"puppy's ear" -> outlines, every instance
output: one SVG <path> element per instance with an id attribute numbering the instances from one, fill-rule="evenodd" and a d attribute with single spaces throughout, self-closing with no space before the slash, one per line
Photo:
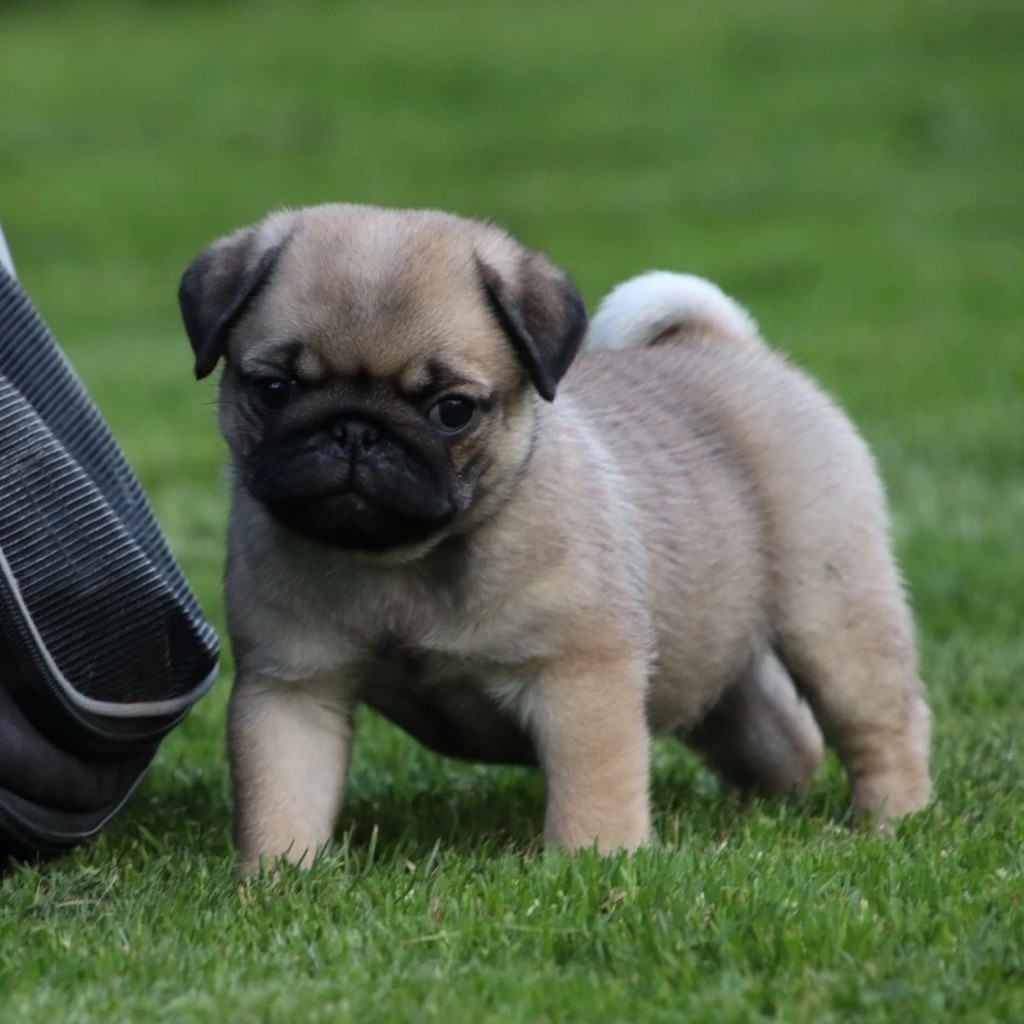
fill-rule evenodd
<path id="1" fill-rule="evenodd" d="M 229 333 L 267 282 L 290 236 L 291 215 L 278 215 L 259 225 L 243 229 L 212 244 L 192 262 L 181 279 L 178 296 L 182 317 L 195 357 L 195 377 L 200 380 L 211 373 L 224 353 Z"/>
<path id="2" fill-rule="evenodd" d="M 548 401 L 554 400 L 557 386 L 577 354 L 586 330 L 587 316 L 583 300 L 567 274 L 540 253 L 527 252 L 519 259 L 517 281 L 508 280 L 477 256 L 476 263 L 489 307 L 509 339 L 539 394 Z"/>

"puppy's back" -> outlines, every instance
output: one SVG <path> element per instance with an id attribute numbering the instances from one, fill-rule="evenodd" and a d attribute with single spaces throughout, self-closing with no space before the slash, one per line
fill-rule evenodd
<path id="1" fill-rule="evenodd" d="M 738 467 L 764 492 L 806 484 L 812 493 L 828 480 L 839 476 L 854 490 L 865 490 L 872 502 L 880 497 L 872 456 L 850 420 L 818 384 L 766 345 L 748 312 L 708 280 L 689 275 L 658 271 L 638 276 L 615 288 L 601 303 L 590 326 L 585 353 L 571 370 L 564 390 L 573 393 L 611 449 L 630 460 L 646 449 L 672 449 L 682 455 L 696 443 L 719 454 L 712 465 Z"/>

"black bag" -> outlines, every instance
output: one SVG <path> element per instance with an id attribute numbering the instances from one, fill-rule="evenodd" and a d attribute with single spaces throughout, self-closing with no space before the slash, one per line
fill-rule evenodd
<path id="1" fill-rule="evenodd" d="M 23 291 L 0 261 L 0 854 L 57 853 L 93 836 L 123 805 L 138 784 L 159 743 L 212 684 L 217 674 L 218 642 L 172 556 L 137 481 L 98 412 Z"/>

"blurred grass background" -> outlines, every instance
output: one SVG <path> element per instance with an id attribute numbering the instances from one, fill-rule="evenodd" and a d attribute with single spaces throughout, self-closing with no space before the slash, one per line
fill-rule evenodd
<path id="1" fill-rule="evenodd" d="M 750 307 L 771 340 L 823 381 L 849 409 L 876 450 L 892 497 L 897 545 L 919 620 L 924 668 L 936 713 L 937 805 L 890 845 L 840 830 L 845 783 L 832 765 L 805 808 L 732 802 L 674 745 L 659 746 L 655 788 L 664 848 L 631 862 L 549 862 L 534 857 L 544 795 L 537 776 L 441 762 L 379 722 L 363 721 L 341 851 L 311 874 L 239 889 L 230 874 L 222 720 L 228 677 L 166 745 L 144 789 L 119 824 L 90 851 L 0 881 L 0 1020 L 204 1020 L 235 1019 L 663 1020 L 1024 1019 L 1021 780 L 1024 524 L 1024 11 L 1019 0 L 869 0 L 856 5 L 726 0 L 713 4 L 613 3 L 63 2 L 8 2 L 0 7 L 0 214 L 22 279 L 123 443 L 205 607 L 220 626 L 224 501 L 211 386 L 194 384 L 174 298 L 179 273 L 206 242 L 277 207 L 333 200 L 439 207 L 500 222 L 571 270 L 592 306 L 615 281 L 655 266 L 708 275 Z"/>

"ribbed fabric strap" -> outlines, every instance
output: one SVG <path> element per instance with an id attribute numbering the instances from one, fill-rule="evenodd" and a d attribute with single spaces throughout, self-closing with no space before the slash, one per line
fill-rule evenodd
<path id="1" fill-rule="evenodd" d="M 0 569 L 8 583 L 5 614 L 27 621 L 37 645 L 69 699 L 94 713 L 124 717 L 171 714 L 182 711 L 212 683 L 217 655 L 217 636 L 202 614 L 167 545 L 139 485 L 111 434 L 45 325 L 13 277 L 0 268 Z"/>

